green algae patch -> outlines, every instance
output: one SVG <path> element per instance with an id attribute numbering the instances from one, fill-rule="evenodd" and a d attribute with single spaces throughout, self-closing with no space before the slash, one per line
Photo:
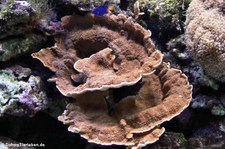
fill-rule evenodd
<path id="1" fill-rule="evenodd" d="M 6 61 L 14 57 L 16 57 L 22 54 L 24 54 L 31 53 L 36 51 L 41 47 L 41 43 L 46 40 L 46 38 L 40 35 L 32 34 L 30 34 L 26 36 L 19 36 L 14 38 L 3 40 L 0 41 L 0 61 Z"/>

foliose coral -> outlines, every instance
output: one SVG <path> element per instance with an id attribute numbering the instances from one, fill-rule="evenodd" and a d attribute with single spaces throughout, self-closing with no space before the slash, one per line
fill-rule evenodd
<path id="1" fill-rule="evenodd" d="M 3 116 L 5 114 L 20 116 L 25 115 L 33 116 L 35 113 L 41 110 L 44 110 L 47 106 L 48 101 L 47 96 L 43 89 L 42 83 L 40 78 L 36 76 L 31 75 L 31 70 L 28 68 L 24 68 L 20 66 L 15 66 L 9 68 L 0 70 L 0 116 Z"/>
<path id="2" fill-rule="evenodd" d="M 62 94 L 66 96 L 75 98 L 75 101 L 67 105 L 67 109 L 58 119 L 64 123 L 70 125 L 68 129 L 73 132 L 78 133 L 84 138 L 91 142 L 103 145 L 112 145 L 112 144 L 141 147 L 157 141 L 165 130 L 164 128 L 157 126 L 166 121 L 167 121 L 179 114 L 188 106 L 191 99 L 192 91 L 192 86 L 190 86 L 185 75 L 179 70 L 170 68 L 168 64 L 162 63 L 162 55 L 160 51 L 156 49 L 150 38 L 151 32 L 145 29 L 137 23 L 133 22 L 132 18 L 129 18 L 122 14 L 116 15 L 109 14 L 102 16 L 95 16 L 90 14 L 85 16 L 80 16 L 76 15 L 63 17 L 62 20 L 64 27 L 67 31 L 63 34 L 55 37 L 56 43 L 54 47 L 46 48 L 32 54 L 33 57 L 38 59 L 48 68 L 55 72 L 55 76 L 48 81 L 56 82 L 57 87 Z"/>
<path id="3" fill-rule="evenodd" d="M 162 61 L 162 55 L 157 49 L 156 51 L 150 38 L 151 32 L 145 29 L 138 24 L 133 22 L 131 18 L 127 19 L 126 15 L 116 15 L 100 17 L 98 16 L 88 15 L 84 17 L 78 16 L 67 16 L 62 18 L 64 25 L 68 32 L 56 38 L 56 43 L 55 47 L 43 49 L 39 52 L 32 54 L 33 57 L 37 58 L 43 62 L 45 66 L 49 67 L 54 72 L 56 72 L 56 77 L 50 80 L 55 81 L 60 92 L 67 96 L 73 96 L 87 91 L 98 90 L 105 90 L 109 88 L 118 88 L 125 85 L 132 85 L 138 82 L 142 77 L 142 76 L 151 74 L 154 70 Z M 87 64 L 90 60 L 94 64 L 92 65 Z M 82 68 L 83 65 L 87 65 L 86 66 Z"/>
<path id="4" fill-rule="evenodd" d="M 110 145 L 114 144 L 121 145 L 142 147 L 153 142 L 157 141 L 164 131 L 164 129 L 157 126 L 165 121 L 169 120 L 180 113 L 183 109 L 189 105 L 191 93 L 191 86 L 187 85 L 187 78 L 179 71 L 174 69 L 170 69 L 164 64 L 163 66 L 157 69 L 156 73 L 143 78 L 143 84 L 142 86 L 136 95 L 129 95 L 113 106 L 110 113 L 107 109 L 106 99 L 109 103 L 112 97 L 108 97 L 107 93 L 100 93 L 92 92 L 81 95 L 76 98 L 77 102 L 72 103 L 67 106 L 67 110 L 58 119 L 70 125 L 69 131 L 79 133 L 90 142 L 105 145 Z"/>
<path id="5" fill-rule="evenodd" d="M 194 59 L 199 62 L 206 74 L 220 81 L 225 82 L 225 75 L 224 71 L 225 67 L 225 61 L 224 57 L 225 49 L 225 27 L 224 29 L 225 23 L 225 19 L 224 14 L 225 4 L 223 0 L 193 0 L 190 5 L 187 12 L 186 29 L 186 42 L 189 50 Z"/>

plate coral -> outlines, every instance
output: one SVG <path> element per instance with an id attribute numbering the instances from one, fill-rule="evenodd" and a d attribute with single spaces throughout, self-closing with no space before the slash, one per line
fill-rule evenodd
<path id="1" fill-rule="evenodd" d="M 75 98 L 74 102 L 70 103 L 65 111 L 58 119 L 68 125 L 71 132 L 80 133 L 81 136 L 91 142 L 103 145 L 123 145 L 135 147 L 142 147 L 158 140 L 165 130 L 164 128 L 159 126 L 165 121 L 167 121 L 180 114 L 190 103 L 192 92 L 192 86 L 189 85 L 187 77 L 179 70 L 170 68 L 168 64 L 162 62 L 162 55 L 160 51 L 156 49 L 150 37 L 151 32 L 129 18 L 122 14 L 116 15 L 109 14 L 100 17 L 89 14 L 85 16 L 80 16 L 76 15 L 62 17 L 62 23 L 66 32 L 55 37 L 56 42 L 54 47 L 46 48 L 32 54 L 33 57 L 38 59 L 48 68 L 55 72 L 55 76 L 48 80 L 56 83 L 57 87 L 62 94 L 66 96 Z"/>

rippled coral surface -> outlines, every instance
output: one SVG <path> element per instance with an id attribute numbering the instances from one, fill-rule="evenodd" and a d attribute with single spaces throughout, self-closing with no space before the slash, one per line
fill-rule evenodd
<path id="1" fill-rule="evenodd" d="M 206 31 L 219 25 L 218 20 L 224 23 L 223 19 L 218 19 L 210 26 L 205 25 L 210 21 L 216 19 L 217 13 L 224 14 L 224 2 L 220 0 L 193 0 L 188 11 L 186 23 L 190 21 L 203 12 L 208 15 L 202 15 L 201 21 L 195 24 L 198 29 L 186 28 L 186 36 L 184 24 L 185 15 L 189 0 L 144 0 L 138 0 L 139 6 L 135 1 L 123 0 L 108 1 L 102 0 L 97 1 L 87 0 L 82 1 L 72 0 L 31 0 L 23 1 L 5 0 L 0 2 L 0 15 L 8 21 L 0 20 L 0 29 L 8 29 L 1 30 L 0 41 L 1 45 L 0 52 L 0 59 L 3 59 L 4 55 L 8 54 L 0 63 L 0 136 L 8 136 L 0 138 L 0 147 L 6 143 L 15 143 L 19 142 L 30 143 L 44 143 L 46 148 L 62 149 L 85 148 L 125 148 L 125 146 L 112 145 L 108 146 L 100 146 L 93 143 L 89 143 L 79 135 L 90 140 L 98 139 L 103 140 L 110 140 L 111 129 L 106 126 L 111 125 L 105 119 L 116 120 L 110 122 L 124 128 L 114 136 L 125 138 L 124 142 L 132 142 L 138 144 L 140 148 L 148 143 L 149 138 L 158 138 L 158 141 L 143 148 L 224 148 L 225 130 L 224 116 L 225 112 L 224 84 L 221 75 L 224 65 L 216 60 L 222 60 L 222 55 L 218 58 L 213 54 L 206 55 L 200 60 L 195 57 L 199 56 L 192 50 L 201 51 L 211 49 L 210 53 L 218 51 L 217 48 L 212 48 L 223 35 L 223 27 L 218 27 L 221 32 L 215 40 L 212 32 Z M 90 68 L 99 68 L 95 65 L 86 67 L 83 60 L 80 74 L 73 66 L 78 59 L 88 58 L 92 55 L 97 57 L 94 62 L 101 62 L 98 66 L 110 68 L 111 65 L 101 65 L 106 59 L 102 57 L 108 50 L 103 51 L 104 54 L 95 54 L 100 50 L 106 48 L 100 44 L 95 44 L 90 40 L 76 43 L 77 39 L 69 40 L 57 40 L 57 44 L 66 42 L 67 48 L 62 50 L 62 45 L 55 49 L 53 36 L 57 39 L 69 31 L 63 27 L 64 23 L 60 21 L 61 17 L 74 14 L 87 17 L 93 8 L 103 4 L 110 5 L 114 8 L 108 15 L 117 15 L 121 13 L 136 23 L 142 24 L 145 29 L 151 30 L 151 38 L 157 49 L 164 54 L 163 61 L 170 62 L 171 67 L 182 70 L 188 77 L 189 82 L 193 85 L 193 97 L 189 107 L 178 116 L 167 122 L 161 124 L 167 131 L 159 137 L 164 130 L 157 126 L 152 130 L 144 134 L 135 134 L 129 133 L 129 126 L 152 125 L 150 121 L 158 120 L 160 115 L 154 117 L 155 111 L 145 114 L 150 109 L 140 110 L 150 106 L 153 110 L 158 103 L 167 101 L 154 100 L 158 93 L 158 89 L 150 92 L 143 85 L 147 81 L 141 79 L 133 86 L 122 87 L 108 90 L 99 99 L 95 92 L 81 96 L 65 97 L 57 90 L 56 78 L 63 73 L 75 87 L 85 82 L 91 75 L 85 75 Z M 43 64 L 32 58 L 30 54 L 33 50 L 37 52 L 42 47 L 53 54 L 44 65 L 54 63 L 50 70 L 44 68 Z M 112 65 L 113 71 L 119 70 L 120 56 L 124 56 L 132 60 L 131 52 L 123 54 L 109 53 L 107 60 L 116 60 L 116 64 Z M 164 82 L 166 77 L 162 78 L 166 90 L 170 92 L 163 97 L 176 93 L 181 93 L 173 90 L 169 91 L 167 85 L 172 82 L 176 83 L 179 73 L 171 73 L 171 80 Z M 79 51 L 77 56 L 75 48 L 81 49 L 87 45 L 91 49 L 100 46 L 99 50 L 88 53 Z M 170 104 L 175 108 L 181 103 L 173 104 L 169 99 L 165 109 L 161 106 L 163 113 L 168 116 Z M 60 77 L 59 81 L 63 84 L 63 89 L 68 90 L 69 84 Z M 196 35 L 194 42 L 199 41 L 199 43 L 190 44 L 188 35 Z M 216 58 L 207 68 L 203 65 L 209 62 L 210 56 Z M 145 122 L 139 124 L 126 121 L 136 117 L 138 122 Z M 61 120 L 69 124 L 65 126 L 56 119 L 61 114 Z M 132 40 L 127 32 L 121 30 L 121 34 Z M 148 122 L 144 121 L 146 115 L 151 117 Z M 207 40 L 198 36 L 207 34 Z M 80 131 L 80 135 L 67 131 L 69 125 L 69 131 L 76 132 Z M 140 11 L 136 15 L 134 9 L 138 10 L 138 6 Z M 157 84 L 152 81 L 148 81 L 153 86 Z M 222 52 L 224 47 L 223 42 L 219 42 L 222 47 Z M 85 126 L 94 126 L 86 130 Z M 133 116 L 134 112 L 142 112 Z M 101 37 L 97 34 L 92 38 Z M 107 48 L 114 49 L 115 45 Z M 49 53 L 42 53 L 42 57 Z M 179 86 L 176 90 L 183 90 Z M 204 11 L 202 7 L 202 1 L 204 5 Z M 151 96 L 150 100 L 144 100 Z M 100 103 L 95 101 L 101 99 Z M 86 26 L 80 24 L 82 28 Z M 130 108 L 136 106 L 140 108 Z M 209 43 L 208 36 L 211 39 Z"/>

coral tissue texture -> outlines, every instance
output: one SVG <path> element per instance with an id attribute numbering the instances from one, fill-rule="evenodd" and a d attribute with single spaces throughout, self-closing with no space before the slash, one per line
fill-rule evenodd
<path id="1" fill-rule="evenodd" d="M 69 131 L 78 133 L 90 142 L 106 145 L 114 144 L 132 146 L 142 147 L 159 139 L 159 138 L 164 131 L 164 129 L 157 126 L 165 121 L 169 120 L 183 111 L 189 104 L 191 96 L 191 86 L 188 84 L 187 77 L 178 70 L 169 68 L 165 63 L 163 66 L 159 67 L 154 74 L 144 77 L 142 84 L 136 95 L 131 95 L 124 98 L 114 105 L 109 115 L 105 98 L 109 92 L 89 92 L 76 97 L 77 101 L 68 105 L 66 111 L 58 119 L 69 125 Z"/>
<path id="2" fill-rule="evenodd" d="M 44 49 L 37 53 L 33 53 L 33 57 L 37 58 L 42 61 L 45 66 L 56 72 L 56 76 L 50 80 L 55 81 L 60 92 L 67 96 L 72 96 L 89 91 L 98 90 L 106 90 L 109 88 L 117 88 L 124 86 L 132 85 L 136 83 L 145 75 L 150 75 L 158 65 L 160 65 L 162 61 L 162 54 L 154 48 L 152 41 L 150 40 L 151 32 L 138 24 L 133 22 L 132 19 L 121 14 L 117 16 L 113 15 L 97 16 L 89 15 L 85 17 L 77 16 L 67 16 L 61 19 L 68 32 L 60 36 L 56 37 L 56 43 L 55 47 Z"/>
<path id="3" fill-rule="evenodd" d="M 67 109 L 58 119 L 69 126 L 69 131 L 79 133 L 84 138 L 91 142 L 103 145 L 123 145 L 135 147 L 142 147 L 158 140 L 165 130 L 164 128 L 159 125 L 179 114 L 188 106 L 191 99 L 192 91 L 192 86 L 189 85 L 187 78 L 180 70 L 172 69 L 166 64 L 162 62 L 162 53 L 156 49 L 150 38 L 151 32 L 120 13 L 118 16 L 113 15 L 95 16 L 91 15 L 83 16 L 68 16 L 61 18 L 67 33 L 55 36 L 56 42 L 54 47 L 43 49 L 31 55 L 38 59 L 47 67 L 53 71 L 56 75 L 50 81 L 56 82 L 56 86 L 62 94 L 76 99 L 77 100 L 67 105 Z"/>
<path id="4" fill-rule="evenodd" d="M 190 5 L 187 12 L 186 29 L 186 37 L 187 45 L 191 53 L 196 61 L 199 62 L 208 75 L 220 81 L 225 82 L 225 75 L 224 71 L 225 67 L 225 14 L 225 4 L 224 0 L 193 0 Z"/>

